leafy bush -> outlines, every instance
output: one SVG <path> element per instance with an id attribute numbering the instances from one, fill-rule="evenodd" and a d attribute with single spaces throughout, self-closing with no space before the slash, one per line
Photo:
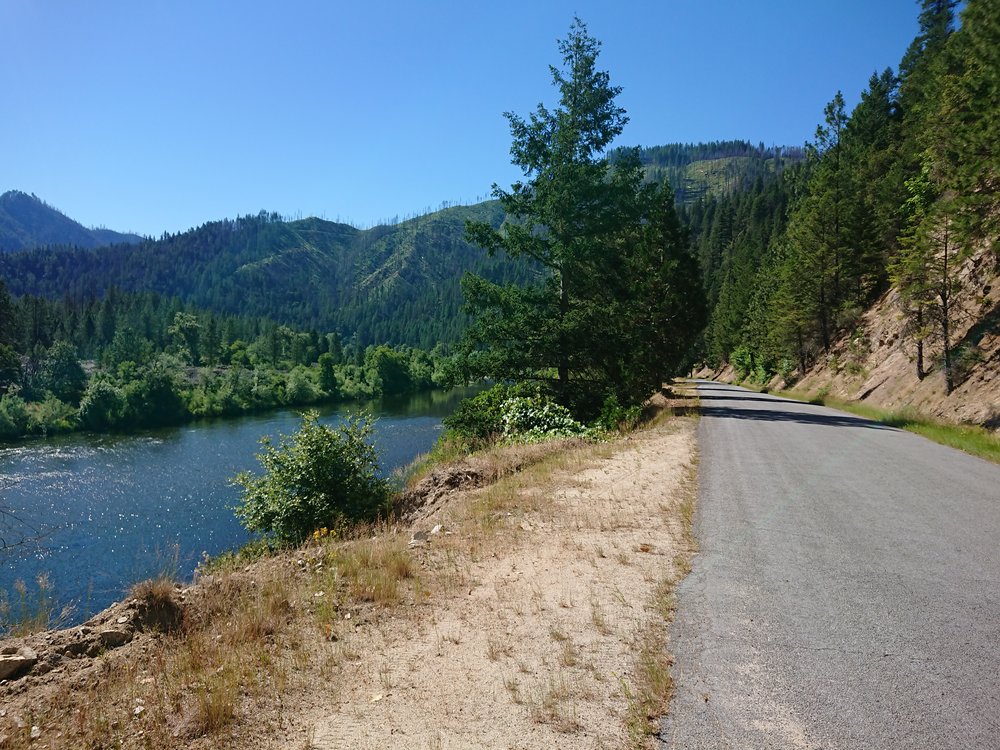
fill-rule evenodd
<path id="1" fill-rule="evenodd" d="M 176 361 L 163 354 L 146 367 L 140 369 L 126 384 L 122 391 L 125 399 L 124 422 L 134 425 L 158 425 L 171 424 L 181 420 L 186 412 L 181 396 L 182 387 L 179 370 Z"/>
<path id="2" fill-rule="evenodd" d="M 567 408 L 544 396 L 536 395 L 531 397 L 515 396 L 505 401 L 502 406 L 503 437 L 525 442 L 534 442 L 553 437 L 568 437 L 588 434 L 588 428 L 574 419 Z"/>
<path id="3" fill-rule="evenodd" d="M 443 419 L 443 424 L 451 431 L 463 437 L 483 441 L 499 436 L 503 431 L 501 406 L 509 397 L 509 385 L 497 384 L 490 388 L 461 402 L 452 414 Z"/>
<path id="4" fill-rule="evenodd" d="M 730 354 L 730 361 L 740 380 L 745 380 L 750 376 L 754 369 L 754 361 L 753 354 L 749 347 L 745 345 L 740 345 Z"/>
<path id="5" fill-rule="evenodd" d="M 8 393 L 0 397 L 0 437 L 17 437 L 26 433 L 28 428 L 29 415 L 25 401 L 19 395 Z"/>
<path id="6" fill-rule="evenodd" d="M 40 402 L 32 404 L 29 408 L 30 417 L 28 427 L 29 432 L 44 435 L 70 431 L 75 428 L 77 409 L 70 405 L 60 400 L 50 393 Z"/>
<path id="7" fill-rule="evenodd" d="M 597 427 L 609 432 L 620 430 L 629 431 L 638 426 L 642 411 L 640 406 L 623 407 L 615 394 L 611 394 L 605 400 L 600 414 L 597 420 Z"/>
<path id="8" fill-rule="evenodd" d="M 286 381 L 285 394 L 286 403 L 293 405 L 310 403 L 317 400 L 320 394 L 307 369 L 301 365 L 296 367 L 289 373 Z"/>
<path id="9" fill-rule="evenodd" d="M 93 380 L 88 386 L 80 403 L 79 418 L 82 425 L 91 430 L 102 430 L 116 426 L 123 418 L 125 406 L 125 398 L 121 391 L 111 383 L 103 380 Z"/>
<path id="10" fill-rule="evenodd" d="M 762 385 L 767 383 L 774 376 L 774 363 L 768 358 L 754 352 L 749 346 L 742 344 L 733 351 L 730 356 L 730 362 L 733 366 L 736 373 L 741 381 L 748 381 Z"/>
<path id="11" fill-rule="evenodd" d="M 396 395 L 406 393 L 413 389 L 409 358 L 405 354 L 386 345 L 382 345 L 375 347 L 371 347 L 366 351 L 364 365 L 366 373 L 366 378 L 376 392 L 385 395 Z"/>
<path id="12" fill-rule="evenodd" d="M 314 530 L 321 527 L 332 528 L 344 522 L 372 520 L 388 508 L 390 493 L 388 482 L 379 476 L 376 452 L 369 440 L 372 431 L 370 422 L 360 417 L 352 417 L 336 429 L 318 423 L 318 413 L 310 412 L 304 415 L 300 429 L 291 436 L 282 435 L 276 448 L 268 437 L 261 441 L 263 452 L 257 456 L 265 472 L 260 477 L 244 471 L 236 476 L 232 482 L 242 488 L 243 496 L 235 512 L 247 529 L 268 535 L 280 544 L 299 544 Z"/>
<path id="13" fill-rule="evenodd" d="M 786 384 L 787 386 L 793 382 L 792 377 L 793 374 L 797 365 L 792 359 L 786 357 L 779 362 L 778 369 L 778 373 Z"/>

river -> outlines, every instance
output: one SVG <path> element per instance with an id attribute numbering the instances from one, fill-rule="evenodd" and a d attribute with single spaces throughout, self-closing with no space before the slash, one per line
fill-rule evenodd
<path id="1" fill-rule="evenodd" d="M 59 609 L 68 604 L 73 608 L 72 622 L 79 622 L 121 598 L 134 582 L 165 572 L 188 580 L 202 557 L 234 549 L 252 538 L 231 512 L 240 492 L 229 481 L 239 470 L 260 470 L 255 458 L 261 437 L 293 433 L 301 422 L 297 412 L 282 411 L 230 419 L 208 421 L 126 435 L 77 434 L 0 447 L 0 506 L 14 515 L 0 517 L 0 534 L 8 545 L 24 534 L 41 537 L 23 546 L 0 551 L 0 590 L 16 601 L 14 582 L 20 579 L 33 591 L 38 576 L 47 574 Z M 471 390 L 461 389 L 380 400 L 363 405 L 377 419 L 374 432 L 382 470 L 387 475 L 430 449 L 440 433 L 442 421 Z M 359 404 L 341 404 L 320 410 L 321 423 L 336 425 Z"/>

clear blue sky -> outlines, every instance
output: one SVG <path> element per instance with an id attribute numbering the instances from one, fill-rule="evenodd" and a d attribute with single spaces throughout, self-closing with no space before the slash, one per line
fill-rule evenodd
<path id="1" fill-rule="evenodd" d="M 620 100 L 632 120 L 617 143 L 641 145 L 737 138 L 768 144 L 801 144 L 812 136 L 825 104 L 839 88 L 853 107 L 872 72 L 896 65 L 918 28 L 916 0 L 667 0 L 611 3 L 606 0 L 479 2 L 384 2 L 223 0 L 0 0 L 0 188 L 30 191 L 82 223 L 154 235 L 263 209 L 289 215 L 316 215 L 368 225 L 384 218 L 421 212 L 446 200 L 470 202 L 487 195 L 493 181 L 506 186 L 519 175 L 509 163 L 510 138 L 503 111 L 527 114 L 539 101 L 554 102 L 547 65 L 558 62 L 556 44 L 577 12 L 603 44 L 601 64 L 624 90 Z"/>

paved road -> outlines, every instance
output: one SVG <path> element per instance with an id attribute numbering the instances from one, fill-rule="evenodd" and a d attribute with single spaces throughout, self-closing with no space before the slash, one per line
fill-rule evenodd
<path id="1" fill-rule="evenodd" d="M 832 410 L 702 381 L 700 496 L 696 531 L 701 547 L 692 572 L 679 588 L 678 616 L 671 630 L 676 691 L 671 713 L 662 726 L 663 748 L 703 748 L 942 749 L 1000 749 L 1000 467 L 913 435 Z"/>

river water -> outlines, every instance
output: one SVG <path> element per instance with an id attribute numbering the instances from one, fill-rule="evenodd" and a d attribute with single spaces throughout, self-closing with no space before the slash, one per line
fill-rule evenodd
<path id="1" fill-rule="evenodd" d="M 213 555 L 238 547 L 251 538 L 231 512 L 240 492 L 229 481 L 239 470 L 260 470 L 255 458 L 261 437 L 293 433 L 301 422 L 297 412 L 283 411 L 238 418 L 197 423 L 127 435 L 70 435 L 0 448 L 0 508 L 12 514 L 0 516 L 0 590 L 15 600 L 14 584 L 19 578 L 32 590 L 39 575 L 47 574 L 58 606 L 72 605 L 76 623 L 121 598 L 132 583 L 165 572 L 188 579 L 204 554 Z M 430 449 L 441 431 L 441 422 L 470 391 L 461 389 L 382 400 L 363 405 L 375 418 L 375 441 L 384 475 Z M 335 425 L 358 404 L 321 408 L 321 423 Z M 28 544 L 2 549 L 24 536 L 33 538 Z"/>

